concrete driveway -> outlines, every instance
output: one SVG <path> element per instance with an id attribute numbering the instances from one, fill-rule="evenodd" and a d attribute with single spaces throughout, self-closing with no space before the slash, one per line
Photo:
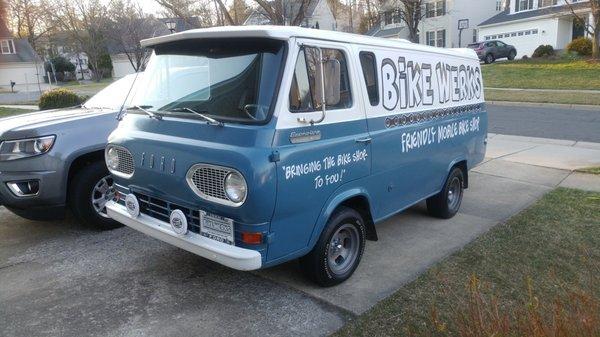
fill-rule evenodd
<path id="1" fill-rule="evenodd" d="M 492 227 L 525 208 L 555 186 L 579 179 L 569 171 L 526 164 L 510 158 L 510 153 L 488 161 L 471 172 L 471 187 L 466 193 L 461 212 L 452 220 L 437 220 L 426 215 L 424 205 L 420 204 L 378 225 L 380 242 L 368 242 L 362 263 L 352 278 L 340 286 L 325 289 L 316 287 L 303 278 L 295 262 L 253 273 L 236 272 L 126 228 L 106 232 L 95 232 L 83 228 L 71 221 L 45 223 L 22 220 L 0 207 L 0 334 L 10 336 L 136 336 L 145 335 L 168 336 L 308 336 L 327 335 L 416 277 L 430 266 L 457 250 Z M 593 180 L 588 186 L 598 186 L 598 180 Z M 513 150 L 515 155 L 523 150 Z"/>

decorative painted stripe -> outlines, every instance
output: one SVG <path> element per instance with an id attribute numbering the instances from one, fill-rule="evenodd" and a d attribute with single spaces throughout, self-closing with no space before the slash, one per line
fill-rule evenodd
<path id="1" fill-rule="evenodd" d="M 485 103 L 479 103 L 475 104 L 461 106 L 421 111 L 409 113 L 404 113 L 393 116 L 386 117 L 384 121 L 386 128 L 390 128 L 418 123 L 443 118 L 449 116 L 453 116 L 465 114 L 474 114 L 483 112 L 485 109 Z"/>

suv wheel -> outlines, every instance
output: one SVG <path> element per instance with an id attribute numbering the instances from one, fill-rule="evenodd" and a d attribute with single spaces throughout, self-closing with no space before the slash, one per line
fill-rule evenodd
<path id="1" fill-rule="evenodd" d="M 487 54 L 485 57 L 485 61 L 484 59 L 485 64 L 490 64 L 494 62 L 494 56 L 491 54 Z"/>
<path id="2" fill-rule="evenodd" d="M 75 217 L 84 224 L 93 227 L 104 230 L 113 229 L 122 225 L 108 217 L 105 206 L 108 201 L 113 199 L 114 195 L 113 181 L 103 161 L 96 161 L 80 169 L 72 178 L 69 185 L 69 205 Z"/>
<path id="3" fill-rule="evenodd" d="M 511 50 L 508 56 L 508 60 L 512 60 L 511 61 L 515 59 L 516 55 L 516 51 L 515 50 Z"/>
<path id="4" fill-rule="evenodd" d="M 309 279 L 320 285 L 325 287 L 337 285 L 350 278 L 359 264 L 364 251 L 366 236 L 366 230 L 364 225 L 364 221 L 359 213 L 352 209 L 347 207 L 339 207 L 330 218 L 319 239 L 312 251 L 300 260 L 303 271 Z"/>

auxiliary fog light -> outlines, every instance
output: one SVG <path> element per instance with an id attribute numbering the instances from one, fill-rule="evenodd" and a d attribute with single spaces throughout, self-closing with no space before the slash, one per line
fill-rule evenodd
<path id="1" fill-rule="evenodd" d="M 128 194 L 125 199 L 125 204 L 127 211 L 130 215 L 130 216 L 134 218 L 138 217 L 140 213 L 140 209 L 139 202 L 137 198 L 134 194 Z"/>

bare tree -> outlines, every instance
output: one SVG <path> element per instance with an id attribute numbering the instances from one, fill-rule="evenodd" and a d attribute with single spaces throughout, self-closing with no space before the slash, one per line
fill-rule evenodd
<path id="1" fill-rule="evenodd" d="M 174 18 L 178 18 L 182 20 L 190 27 L 198 28 L 214 26 L 216 21 L 218 21 L 218 14 L 212 8 L 211 4 L 212 0 L 157 0 L 155 1 L 165 9 L 164 15 Z M 213 0 L 216 1 L 223 3 L 222 0 Z M 216 7 L 221 7 L 218 3 Z"/>
<path id="2" fill-rule="evenodd" d="M 151 15 L 144 13 L 140 5 L 129 0 L 113 0 L 109 6 L 109 15 L 111 19 L 111 24 L 108 28 L 109 38 L 116 47 L 115 52 L 125 55 L 136 72 L 142 69 L 145 64 L 147 53 L 146 49 L 141 46 L 140 41 L 144 39 L 152 37 L 161 31 L 166 31 L 165 25 Z"/>
<path id="3" fill-rule="evenodd" d="M 397 9 L 399 11 L 401 20 L 406 23 L 407 28 L 409 33 L 409 40 L 412 42 L 418 43 L 419 25 L 426 14 L 424 9 L 423 9 L 425 1 L 423 0 L 399 0 L 399 5 Z"/>
<path id="4" fill-rule="evenodd" d="M 589 0 L 589 2 L 580 3 L 576 3 L 572 0 L 565 0 L 571 12 L 574 16 L 576 21 L 583 26 L 592 39 L 592 56 L 595 60 L 600 58 L 600 0 Z M 588 4 L 590 8 L 592 16 L 592 20 L 588 21 L 584 15 L 587 15 L 587 11 L 577 11 L 581 8 L 587 8 Z"/>
<path id="5" fill-rule="evenodd" d="M 306 17 L 306 12 L 312 3 L 319 0 L 301 0 L 293 1 L 275 0 L 271 1 L 263 0 L 254 0 L 259 6 L 263 10 L 263 14 L 269 19 L 272 24 L 277 25 L 286 25 L 299 26 Z"/>
<path id="6" fill-rule="evenodd" d="M 107 28 L 109 24 L 108 11 L 106 6 L 99 0 L 77 1 L 79 0 L 55 0 L 52 11 L 55 24 L 60 29 L 65 32 L 72 41 L 77 45 L 78 49 L 87 55 L 89 64 L 95 81 L 99 81 L 103 78 L 104 72 L 102 65 L 102 58 L 107 54 Z"/>
<path id="7" fill-rule="evenodd" d="M 46 2 L 42 0 L 12 0 L 9 4 L 9 11 L 12 25 L 14 31 L 19 38 L 27 38 L 29 43 L 35 50 L 39 52 L 37 41 L 54 28 L 49 19 Z"/>

